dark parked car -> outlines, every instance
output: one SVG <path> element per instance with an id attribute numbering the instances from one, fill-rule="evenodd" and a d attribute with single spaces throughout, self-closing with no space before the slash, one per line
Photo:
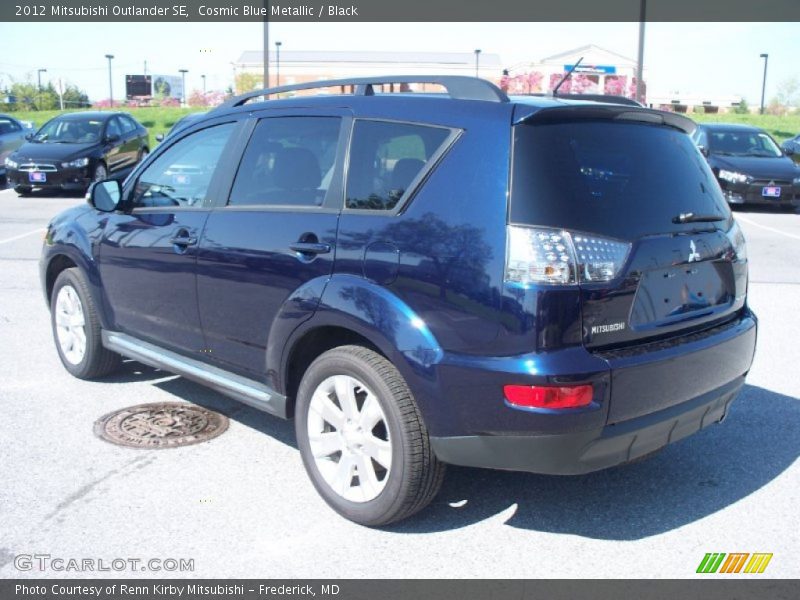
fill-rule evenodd
<path id="1" fill-rule="evenodd" d="M 800 162 L 800 133 L 798 135 L 785 141 L 780 145 L 785 154 L 792 157 L 795 162 Z"/>
<path id="2" fill-rule="evenodd" d="M 0 114 L 0 177 L 5 176 L 6 170 L 5 159 L 25 142 L 25 137 L 29 132 L 24 123 L 9 115 L 4 114 Z"/>
<path id="3" fill-rule="evenodd" d="M 8 181 L 20 195 L 29 194 L 34 188 L 85 191 L 92 181 L 104 181 L 108 178 L 123 179 L 149 152 L 147 130 L 130 115 L 118 112 L 76 112 L 57 116 L 46 123 L 34 134 L 29 136 L 29 141 L 5 159 Z"/>
<path id="4" fill-rule="evenodd" d="M 354 93 L 252 102 L 262 91 L 235 98 L 169 138 L 125 181 L 94 184 L 87 204 L 61 213 L 49 225 L 39 267 L 57 350 L 67 371 L 87 380 L 114 372 L 123 355 L 192 378 L 270 414 L 294 419 L 299 450 L 314 487 L 335 510 L 358 523 L 376 526 L 405 518 L 427 505 L 441 486 L 445 463 L 552 474 L 580 474 L 632 461 L 722 420 L 742 387 L 755 351 L 757 321 L 747 304 L 748 264 L 744 239 L 709 168 L 691 142 L 694 123 L 683 116 L 632 106 L 543 98 L 510 99 L 490 82 L 466 77 L 399 77 L 334 81 L 288 86 L 278 91 L 340 86 Z M 447 95 L 377 94 L 380 83 L 439 83 Z"/>
<path id="5" fill-rule="evenodd" d="M 730 124 L 703 124 L 698 126 L 693 136 L 695 142 L 705 156 L 721 187 L 726 201 L 732 205 L 755 204 L 778 206 L 794 209 L 800 204 L 800 170 L 769 134 L 761 129 L 750 126 Z"/>

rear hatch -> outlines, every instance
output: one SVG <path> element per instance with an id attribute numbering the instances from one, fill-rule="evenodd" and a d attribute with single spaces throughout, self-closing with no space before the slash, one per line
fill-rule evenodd
<path id="1" fill-rule="evenodd" d="M 549 271 L 562 278 L 552 282 L 579 286 L 583 345 L 592 351 L 638 347 L 660 338 L 669 338 L 714 326 L 733 318 L 746 302 L 747 268 L 744 241 L 708 165 L 689 137 L 694 123 L 680 116 L 621 106 L 584 106 L 549 107 L 519 118 L 513 128 L 513 150 L 509 261 L 520 236 L 527 236 L 524 244 L 543 242 L 531 255 L 552 258 L 554 265 L 541 268 L 533 276 L 539 284 Z M 548 250 L 555 244 L 558 250 L 550 254 Z"/>

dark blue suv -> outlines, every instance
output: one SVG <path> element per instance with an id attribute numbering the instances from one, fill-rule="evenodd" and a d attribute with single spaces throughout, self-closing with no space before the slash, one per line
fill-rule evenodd
<path id="1" fill-rule="evenodd" d="M 741 388 L 754 356 L 757 323 L 747 304 L 748 269 L 744 239 L 705 160 L 689 138 L 695 124 L 682 116 L 633 106 L 546 98 L 509 98 L 489 82 L 465 77 L 391 77 L 324 82 L 264 90 L 233 99 L 165 140 L 123 183 L 110 181 L 94 185 L 87 205 L 66 211 L 49 224 L 40 270 L 59 354 L 66 369 L 79 378 L 97 378 L 112 372 L 124 356 L 186 376 L 275 416 L 295 419 L 298 445 L 311 480 L 324 499 L 343 516 L 365 525 L 381 525 L 407 517 L 427 505 L 440 488 L 446 464 L 558 474 L 581 474 L 638 459 L 722 419 Z M 325 87 L 338 93 L 249 102 L 259 97 Z"/>

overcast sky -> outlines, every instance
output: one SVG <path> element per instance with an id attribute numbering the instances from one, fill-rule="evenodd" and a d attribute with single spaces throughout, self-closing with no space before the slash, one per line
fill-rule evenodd
<path id="1" fill-rule="evenodd" d="M 179 68 L 188 68 L 187 88 L 202 88 L 200 73 L 206 73 L 208 89 L 225 89 L 232 81 L 231 61 L 237 60 L 242 51 L 261 48 L 263 25 L 244 23 L 5 23 L 0 23 L 0 87 L 12 80 L 36 79 L 36 68 L 48 68 L 45 79 L 63 78 L 86 90 L 92 99 L 108 97 L 107 53 L 114 54 L 114 96 L 123 94 L 125 73 L 141 73 L 146 59 L 149 73 L 176 74 Z M 500 55 L 504 65 L 536 60 L 591 43 L 633 58 L 637 54 L 638 23 L 294 23 L 272 23 L 271 40 L 281 40 L 283 50 L 352 50 L 472 52 L 475 48 Z M 766 99 L 771 98 L 778 83 L 800 74 L 800 23 L 696 23 L 648 23 L 644 56 L 649 94 L 658 95 L 676 92 L 686 95 L 744 95 L 751 105 L 759 102 L 763 62 L 759 54 L 770 53 Z"/>

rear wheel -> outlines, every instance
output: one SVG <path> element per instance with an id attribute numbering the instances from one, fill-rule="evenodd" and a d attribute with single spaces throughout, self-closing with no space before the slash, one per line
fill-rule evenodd
<path id="1" fill-rule="evenodd" d="M 424 422 L 408 387 L 399 372 L 387 359 L 370 349 L 358 346 L 343 346 L 324 353 L 313 362 L 304 375 L 298 391 L 295 420 L 298 443 L 305 467 L 316 489 L 328 504 L 347 519 L 368 526 L 379 526 L 404 519 L 428 505 L 440 488 L 446 466 L 437 460 L 432 450 Z"/>
<path id="2" fill-rule="evenodd" d="M 55 282 L 51 298 L 51 323 L 57 350 L 63 365 L 72 375 L 81 379 L 93 379 L 108 374 L 117 368 L 122 360 L 120 356 L 102 346 L 100 321 L 83 275 L 76 267 L 61 271 Z"/>

